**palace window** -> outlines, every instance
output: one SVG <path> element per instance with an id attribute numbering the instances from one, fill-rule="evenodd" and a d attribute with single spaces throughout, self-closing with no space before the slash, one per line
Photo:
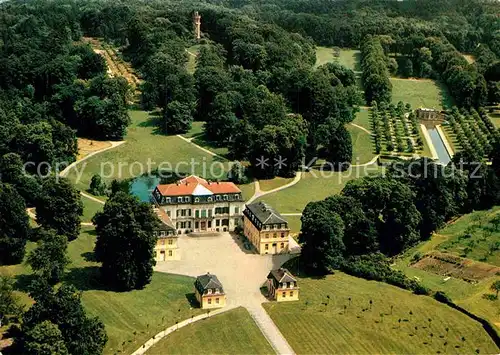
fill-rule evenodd
<path id="1" fill-rule="evenodd" d="M 216 201 L 220 201 L 221 200 L 221 196 L 220 195 L 216 195 Z"/>
<path id="2" fill-rule="evenodd" d="M 170 216 L 171 218 L 171 213 L 169 209 L 167 212 L 166 210 L 166 212 L 169 218 Z"/>
<path id="3" fill-rule="evenodd" d="M 208 199 L 208 202 L 212 202 L 212 197 L 208 197 L 207 201 Z"/>
<path id="4" fill-rule="evenodd" d="M 294 293 L 293 291 L 290 291 L 290 297 L 293 297 Z"/>
<path id="5" fill-rule="evenodd" d="M 281 234 L 281 238 L 284 238 L 285 237 L 285 233 L 283 231 Z"/>
<path id="6" fill-rule="evenodd" d="M 216 219 L 216 227 L 219 227 L 220 225 L 220 220 L 218 219 Z"/>
<path id="7" fill-rule="evenodd" d="M 212 294 L 212 289 L 208 289 L 208 294 Z"/>
<path id="8" fill-rule="evenodd" d="M 200 200 L 197 196 L 197 198 L 195 198 L 195 202 L 197 203 L 201 201 Z"/>
<path id="9" fill-rule="evenodd" d="M 202 218 L 206 218 L 207 216 L 206 210 L 204 209 L 202 210 L 201 211 L 201 216 Z"/>
<path id="10" fill-rule="evenodd" d="M 219 298 L 216 298 L 215 300 L 216 304 L 219 304 Z"/>
<path id="11" fill-rule="evenodd" d="M 212 217 L 212 211 L 213 213 L 212 209 L 209 209 L 208 212 L 208 216 L 209 218 Z"/>
<path id="12" fill-rule="evenodd" d="M 212 299 L 211 298 L 208 298 L 208 303 L 210 306 Z"/>
<path id="13" fill-rule="evenodd" d="M 173 254 L 172 250 L 169 250 L 168 253 L 169 256 L 172 256 Z"/>
<path id="14" fill-rule="evenodd" d="M 228 196 L 227 195 L 223 195 L 223 199 L 226 200 L 228 200 Z"/>
<path id="15" fill-rule="evenodd" d="M 284 248 L 284 243 L 281 243 L 280 246 L 282 248 Z"/>
<path id="16" fill-rule="evenodd" d="M 239 207 L 235 207 L 235 214 L 239 214 Z"/>
<path id="17" fill-rule="evenodd" d="M 191 221 L 188 221 L 187 224 L 188 224 L 188 228 L 191 228 Z"/>
<path id="18" fill-rule="evenodd" d="M 269 245 L 267 244 L 265 244 L 265 250 L 268 250 L 269 249 Z"/>
<path id="19" fill-rule="evenodd" d="M 282 292 L 282 297 L 285 298 L 286 296 L 286 292 Z"/>
<path id="20" fill-rule="evenodd" d="M 169 245 L 172 245 L 173 244 L 173 240 L 171 239 L 169 239 L 168 242 Z"/>
<path id="21" fill-rule="evenodd" d="M 178 203 L 182 203 L 182 197 L 178 197 L 177 200 Z"/>
<path id="22" fill-rule="evenodd" d="M 171 198 L 169 197 L 166 198 L 166 203 L 171 203 Z"/>
<path id="23" fill-rule="evenodd" d="M 199 229 L 199 222 L 195 222 L 195 229 Z"/>
<path id="24" fill-rule="evenodd" d="M 239 200 L 239 195 L 237 194 L 235 194 L 234 197 L 235 200 Z"/>
<path id="25" fill-rule="evenodd" d="M 195 210 L 195 217 L 198 218 L 199 218 L 200 214 L 200 211 L 199 210 Z"/>
<path id="26" fill-rule="evenodd" d="M 185 197 L 184 200 L 185 202 L 189 202 L 190 200 L 190 198 L 189 197 Z"/>
<path id="27" fill-rule="evenodd" d="M 187 210 L 183 209 L 181 211 L 181 216 L 184 217 L 186 216 L 186 211 Z"/>
<path id="28" fill-rule="evenodd" d="M 180 222 L 177 222 L 176 225 L 177 230 L 180 226 Z"/>
<path id="29" fill-rule="evenodd" d="M 277 233 L 273 233 L 273 238 L 276 238 L 277 237 Z"/>
<path id="30" fill-rule="evenodd" d="M 161 231 L 161 236 L 165 236 L 165 231 Z"/>

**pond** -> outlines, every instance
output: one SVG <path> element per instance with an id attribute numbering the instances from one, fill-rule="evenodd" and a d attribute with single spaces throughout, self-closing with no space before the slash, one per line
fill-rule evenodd
<path id="1" fill-rule="evenodd" d="M 441 136 L 437 130 L 437 129 L 433 127 L 434 128 L 427 128 L 429 134 L 433 145 L 435 149 L 438 156 L 438 161 L 443 164 L 446 165 L 451 161 L 451 158 L 446 149 L 442 140 Z"/>
<path id="2" fill-rule="evenodd" d="M 150 202 L 151 193 L 152 193 L 154 189 L 160 182 L 160 178 L 155 176 L 141 176 L 132 180 L 130 187 L 130 193 L 134 196 L 138 197 L 141 202 Z"/>

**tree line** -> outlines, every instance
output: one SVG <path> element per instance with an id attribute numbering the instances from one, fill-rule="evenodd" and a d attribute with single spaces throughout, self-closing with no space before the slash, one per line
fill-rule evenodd
<path id="1" fill-rule="evenodd" d="M 399 254 L 420 241 L 428 239 L 434 231 L 444 226 L 446 222 L 460 214 L 492 207 L 500 201 L 499 148 L 498 143 L 490 156 L 493 162 L 491 166 L 481 162 L 483 157 L 469 153 L 457 153 L 448 166 L 439 165 L 426 158 L 407 162 L 400 162 L 389 165 L 384 175 L 366 177 L 348 182 L 340 194 L 329 197 L 323 201 L 311 202 L 305 208 L 302 215 L 302 228 L 298 239 L 302 244 L 301 260 L 309 272 L 321 274 L 327 273 L 334 269 L 341 269 L 359 276 L 386 281 L 421 292 L 422 289 L 404 279 L 400 274 L 391 275 L 385 271 L 389 269 L 383 266 L 387 257 L 391 257 Z M 380 274 L 376 273 L 377 267 L 382 262 Z"/>

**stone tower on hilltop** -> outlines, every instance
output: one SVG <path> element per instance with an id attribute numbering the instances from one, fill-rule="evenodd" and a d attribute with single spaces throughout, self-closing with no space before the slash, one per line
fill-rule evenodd
<path id="1" fill-rule="evenodd" d="M 198 41 L 201 37 L 201 17 L 197 10 L 196 12 L 195 10 L 193 17 L 193 22 L 195 34 L 195 37 Z"/>

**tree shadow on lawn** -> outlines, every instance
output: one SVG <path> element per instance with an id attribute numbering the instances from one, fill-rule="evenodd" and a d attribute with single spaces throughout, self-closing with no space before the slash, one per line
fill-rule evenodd
<path id="1" fill-rule="evenodd" d="M 97 260 L 94 252 L 85 252 L 81 254 L 81 255 L 85 261 L 90 262 L 97 262 Z"/>
<path id="2" fill-rule="evenodd" d="M 302 263 L 299 256 L 289 260 L 282 265 L 282 267 L 287 269 L 294 275 L 304 279 L 307 278 L 307 279 L 320 280 L 325 279 L 328 274 L 327 275 L 319 274 L 312 274 L 307 272 L 306 269 Z M 331 273 L 330 275 L 331 275 L 335 273 Z"/>
<path id="3" fill-rule="evenodd" d="M 195 293 L 186 293 L 185 296 L 190 306 L 190 307 L 195 308 L 200 308 L 201 306 L 196 298 Z"/>
<path id="4" fill-rule="evenodd" d="M 157 135 L 164 135 L 163 130 L 162 132 L 163 119 L 161 113 L 157 112 L 150 112 L 148 115 L 148 119 L 142 122 L 137 125 L 139 127 L 150 128 L 152 126 L 153 130 L 152 134 Z"/>
<path id="5" fill-rule="evenodd" d="M 102 283 L 100 271 L 98 266 L 86 266 L 88 267 L 74 268 L 70 269 L 65 275 L 64 280 L 65 283 L 73 285 L 76 288 L 81 291 L 99 290 L 108 291 L 117 291 L 109 286 Z"/>
<path id="6" fill-rule="evenodd" d="M 99 290 L 108 291 L 116 291 L 115 289 L 102 283 L 99 268 L 98 266 L 89 266 L 85 267 L 68 269 L 64 276 L 62 282 L 73 285 L 77 289 L 81 291 Z M 30 292 L 30 287 L 33 281 L 40 278 L 40 276 L 35 274 L 20 274 L 15 277 L 15 282 L 14 286 L 16 290 L 28 293 Z"/>

